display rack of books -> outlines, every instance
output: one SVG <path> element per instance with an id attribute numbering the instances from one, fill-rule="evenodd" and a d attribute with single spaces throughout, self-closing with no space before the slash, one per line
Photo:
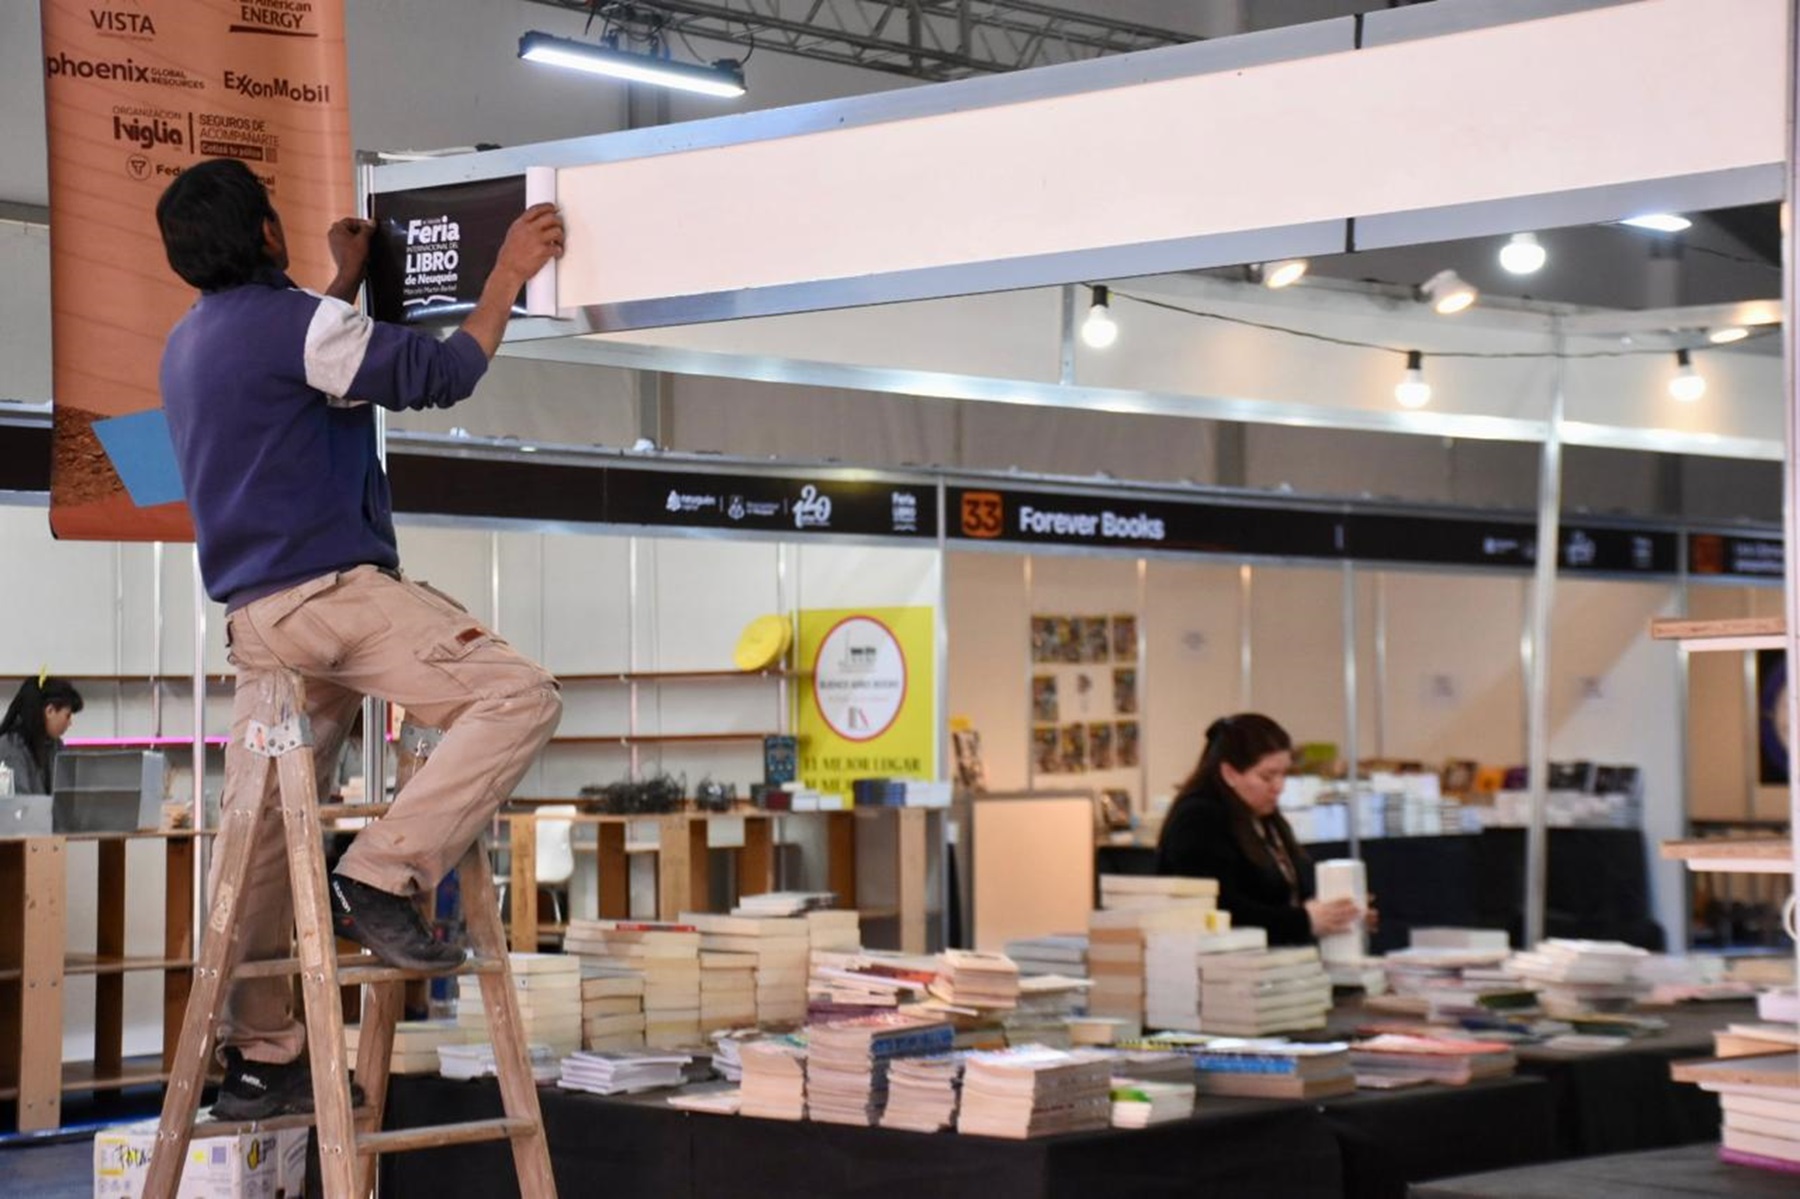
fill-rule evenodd
<path id="1" fill-rule="evenodd" d="M 1719 1046 L 1715 1060 L 1675 1063 L 1671 1076 L 1718 1095 L 1723 1116 L 1720 1155 L 1726 1161 L 1783 1173 L 1800 1174 L 1800 1056 L 1791 1049 L 1800 1036 L 1800 1000 L 1796 1000 L 1797 981 L 1791 965 L 1784 977 L 1787 985 L 1759 996 L 1759 1014 L 1771 1028 L 1759 1037 L 1754 1030 L 1736 1029 Z M 1695 873 L 1786 875 L 1790 881 L 1783 922 L 1790 937 L 1795 937 L 1794 911 L 1795 877 L 1800 874 L 1800 829 L 1783 836 L 1712 837 L 1663 843 L 1662 857 L 1682 861 Z M 1679 641 L 1684 652 L 1786 650 L 1789 640 L 1785 619 L 1776 617 L 1717 620 L 1666 619 L 1652 622 L 1652 638 Z M 1788 472 L 1797 470 L 1790 438 Z M 1788 561 L 1789 584 L 1794 566 Z"/>

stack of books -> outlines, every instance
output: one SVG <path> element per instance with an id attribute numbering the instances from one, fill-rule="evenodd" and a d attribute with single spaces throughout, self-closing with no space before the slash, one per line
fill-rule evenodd
<path id="1" fill-rule="evenodd" d="M 888 1066 L 888 1096 L 880 1121 L 880 1127 L 931 1133 L 954 1127 L 956 1121 L 965 1053 L 895 1058 Z"/>
<path id="2" fill-rule="evenodd" d="M 1071 1017 L 1067 1022 L 1068 1033 L 1072 1047 L 1100 1047 L 1130 1042 L 1143 1036 L 1144 1030 L 1140 1017 L 1090 1015 Z"/>
<path id="3" fill-rule="evenodd" d="M 790 1038 L 747 1041 L 738 1047 L 741 1087 L 739 1111 L 742 1115 L 796 1121 L 806 1119 L 806 1046 Z"/>
<path id="4" fill-rule="evenodd" d="M 1016 1006 L 1001 1017 L 1008 1045 L 1036 1043 L 1055 1048 L 1069 1048 L 1073 1045 L 1068 1023 L 1084 1006 L 1091 983 L 1085 979 L 1052 974 L 1022 976 L 1019 981 L 1019 996 Z"/>
<path id="5" fill-rule="evenodd" d="M 1725 1161 L 1785 1173 L 1800 1174 L 1800 1055 L 1790 1051 L 1759 1056 L 1673 1064 L 1672 1075 L 1676 1081 L 1693 1083 L 1718 1095 L 1723 1117 L 1720 1156 Z"/>
<path id="6" fill-rule="evenodd" d="M 931 987 L 932 993 L 945 1002 L 956 1006 L 983 1009 L 1015 1008 L 1020 992 L 1020 978 L 1017 966 L 1006 955 L 948 948 L 942 955 L 943 969 Z"/>
<path id="7" fill-rule="evenodd" d="M 1155 931 L 1228 932 L 1230 916 L 1215 909 L 1211 898 L 1164 899 L 1152 896 L 1155 902 L 1093 911 L 1090 916 L 1088 958 L 1090 975 L 1095 984 L 1089 1000 L 1089 1015 L 1126 1017 L 1141 1021 L 1145 1011 L 1145 936 Z M 1150 880 L 1145 881 L 1212 881 L 1208 880 Z"/>
<path id="8" fill-rule="evenodd" d="M 893 1012 L 807 1028 L 806 1102 L 809 1118 L 822 1122 L 868 1126 L 877 1123 L 887 1098 L 889 1061 L 900 1057 L 942 1055 L 951 1049 L 954 1034 L 948 1023 L 909 1017 Z"/>
<path id="9" fill-rule="evenodd" d="M 1206 955 L 1261 950 L 1267 947 L 1266 929 L 1250 927 L 1219 932 L 1185 929 L 1151 929 L 1144 934 L 1145 1023 L 1151 1028 L 1196 1031 L 1200 1030 L 1201 960 Z"/>
<path id="10" fill-rule="evenodd" d="M 635 971 L 643 977 L 644 1043 L 651 1048 L 672 1048 L 700 1043 L 700 933 L 687 924 L 598 920 L 573 920 L 565 936 L 565 952 L 578 955 L 586 965 Z"/>
<path id="11" fill-rule="evenodd" d="M 1548 939 L 1533 950 L 1512 955 L 1505 963 L 1506 969 L 1538 992 L 1545 1012 L 1552 1017 L 1622 1011 L 1637 1003 L 1651 988 L 1634 976 L 1637 966 L 1649 956 L 1646 950 L 1618 942 Z"/>
<path id="12" fill-rule="evenodd" d="M 1196 1077 L 1194 1063 L 1189 1051 L 1166 1046 L 1156 1037 L 1123 1046 L 1096 1050 L 1109 1060 L 1114 1081 L 1125 1078 L 1143 1081 L 1179 1083 L 1193 1085 Z"/>
<path id="13" fill-rule="evenodd" d="M 1191 1059 L 1201 1093 L 1256 1098 L 1315 1099 L 1350 1093 L 1357 1087 L 1350 1046 L 1344 1042 L 1299 1043 L 1278 1039 L 1244 1039 L 1222 1038 L 1192 1048 Z"/>
<path id="14" fill-rule="evenodd" d="M 1139 1128 L 1188 1118 L 1193 1114 L 1196 1092 L 1195 1084 L 1131 1079 L 1114 1079 L 1110 1090 L 1112 1127 Z"/>
<path id="15" fill-rule="evenodd" d="M 656 1088 L 679 1086 L 684 1082 L 684 1069 L 692 1060 L 688 1055 L 646 1052 L 599 1052 L 583 1051 L 571 1055 L 562 1061 L 558 1083 L 561 1088 L 605 1095 L 637 1092 Z"/>
<path id="16" fill-rule="evenodd" d="M 1002 1051 L 970 1054 L 966 1060 L 957 1129 L 961 1133 L 1015 1139 L 1108 1128 L 1111 1122 L 1111 1067 L 1105 1056 L 1056 1050 L 1038 1046 L 1023 1046 Z"/>
<path id="17" fill-rule="evenodd" d="M 935 970 L 921 972 L 899 969 L 863 953 L 844 953 L 815 951 L 809 955 L 808 998 L 808 1023 L 819 1023 L 866 1014 L 873 1009 L 891 1009 L 926 998 L 929 984 L 936 978 Z"/>
<path id="18" fill-rule="evenodd" d="M 700 1024 L 703 1032 L 753 1025 L 757 1022 L 756 992 L 756 956 L 752 954 L 703 949 L 700 954 Z"/>
<path id="19" fill-rule="evenodd" d="M 443 1046 L 468 1042 L 474 1034 L 472 1030 L 451 1019 L 400 1021 L 395 1025 L 389 1069 L 392 1074 L 436 1074 L 440 1067 L 438 1049 Z M 353 1070 L 357 1060 L 360 1038 L 360 1024 L 345 1025 L 345 1039 L 348 1066 Z"/>
<path id="20" fill-rule="evenodd" d="M 836 897 L 833 892 L 778 891 L 743 896 L 732 910 L 733 915 L 769 917 L 797 917 L 814 910 L 827 910 L 833 907 Z"/>
<path id="21" fill-rule="evenodd" d="M 611 967 L 583 966 L 580 984 L 583 1048 L 597 1051 L 643 1049 L 646 1023 L 643 1004 L 645 991 L 644 975 L 638 971 Z"/>
<path id="22" fill-rule="evenodd" d="M 1359 1080 L 1369 1080 L 1363 1085 L 1393 1085 L 1396 1081 L 1421 1080 L 1460 1086 L 1479 1079 L 1510 1076 L 1517 1065 L 1511 1045 L 1504 1043 L 1394 1034 L 1382 1034 L 1351 1046 L 1352 1067 Z"/>
<path id="23" fill-rule="evenodd" d="M 1006 955 L 1016 963 L 1022 976 L 1045 974 L 1085 977 L 1087 972 L 1088 938 L 1086 934 L 1065 934 L 1007 941 L 1004 947 Z"/>
<path id="24" fill-rule="evenodd" d="M 679 919 L 694 926 L 701 934 L 700 943 L 703 950 L 751 955 L 755 970 L 755 1021 L 760 1025 L 796 1024 L 806 1018 L 806 991 L 810 937 L 806 920 L 801 917 L 775 917 L 682 913 Z"/>
<path id="25" fill-rule="evenodd" d="M 1210 1034 L 1257 1037 L 1280 1033 L 1324 1028 L 1331 1003 L 1331 984 L 1314 945 L 1238 953 L 1209 954 L 1198 957 L 1201 982 L 1200 1030 Z"/>
<path id="26" fill-rule="evenodd" d="M 440 1075 L 446 1079 L 465 1080 L 497 1076 L 497 1067 L 493 1046 L 489 1043 L 446 1044 L 438 1049 Z M 541 1083 L 555 1082 L 560 1075 L 559 1056 L 546 1046 L 532 1043 L 526 1049 L 534 1080 Z"/>
<path id="27" fill-rule="evenodd" d="M 510 953 L 509 957 L 516 1002 L 525 1041 L 545 1045 L 560 1057 L 578 1051 L 582 1045 L 581 962 L 564 954 Z M 490 1040 L 489 1019 L 482 1002 L 481 977 L 463 976 L 458 979 L 458 1024 L 467 1032 L 467 1040 L 477 1042 Z"/>
<path id="28" fill-rule="evenodd" d="M 1126 908 L 1161 907 L 1171 902 L 1188 901 L 1207 901 L 1207 907 L 1215 907 L 1219 883 L 1212 879 L 1165 876 L 1102 874 L 1099 879 L 1101 907 L 1109 910 Z"/>
<path id="29" fill-rule="evenodd" d="M 810 951 L 819 952 L 855 952 L 861 949 L 860 916 L 855 910 L 815 909 L 805 912 Z"/>

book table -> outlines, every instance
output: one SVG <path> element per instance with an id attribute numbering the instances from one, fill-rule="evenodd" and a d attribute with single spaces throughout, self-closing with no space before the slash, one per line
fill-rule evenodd
<path id="1" fill-rule="evenodd" d="M 1021 1141 L 686 1113 L 667 1106 L 664 1092 L 613 1099 L 546 1089 L 541 1095 L 557 1177 L 566 1193 L 677 1196 L 856 1196 L 860 1199 L 1067 1197 L 1249 1195 L 1399 1199 L 1411 1179 L 1547 1160 L 1553 1154 L 1550 1088 L 1543 1080 L 1511 1077 L 1464 1087 L 1361 1094 L 1319 1104 L 1205 1097 L 1193 1118 L 1140 1130 L 1109 1130 Z M 384 1183 L 395 1194 L 513 1194 L 511 1163 L 503 1147 L 475 1146 L 383 1161 Z M 494 1085 L 396 1076 L 389 1098 L 389 1127 L 474 1118 L 500 1109 Z"/>

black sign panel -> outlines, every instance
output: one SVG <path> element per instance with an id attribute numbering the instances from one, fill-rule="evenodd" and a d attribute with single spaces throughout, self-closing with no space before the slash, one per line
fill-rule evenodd
<path id="1" fill-rule="evenodd" d="M 1151 550 L 1316 557 L 1341 557 L 1342 515 L 1311 511 L 978 488 L 949 488 L 949 534 L 953 539 L 1075 546 L 1100 549 Z"/>
<path id="2" fill-rule="evenodd" d="M 1536 526 L 1525 522 L 1496 522 L 1443 517 L 1358 514 L 1348 518 L 1347 556 L 1358 560 L 1529 569 L 1536 563 Z M 1678 568 L 1678 538 L 1673 532 L 1584 526 L 1565 524 L 1560 529 L 1559 571 L 1634 574 L 1674 574 Z"/>
<path id="3" fill-rule="evenodd" d="M 1697 533 L 1689 536 L 1689 572 L 1695 575 L 1728 576 L 1781 579 L 1784 571 L 1783 544 L 1780 539 Z"/>
<path id="4" fill-rule="evenodd" d="M 936 487 L 932 484 L 848 481 L 817 477 L 630 471 L 615 468 L 607 470 L 605 520 L 613 524 L 767 532 L 788 536 L 847 535 L 936 539 L 937 530 Z"/>
<path id="5" fill-rule="evenodd" d="M 377 225 L 369 270 L 371 313 L 378 320 L 411 324 L 457 323 L 474 308 L 512 222 L 525 208 L 525 180 L 523 175 L 374 195 L 372 213 Z M 525 315 L 522 294 L 513 307 L 514 315 Z"/>

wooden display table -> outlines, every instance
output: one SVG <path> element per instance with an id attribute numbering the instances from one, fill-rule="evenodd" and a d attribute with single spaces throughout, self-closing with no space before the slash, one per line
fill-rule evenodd
<path id="1" fill-rule="evenodd" d="M 0 839 L 0 1099 L 16 1100 L 18 1132 L 58 1128 L 64 1091 L 106 1091 L 165 1080 L 192 983 L 195 833 L 188 830 L 169 832 L 92 833 Z M 162 953 L 135 956 L 126 952 L 127 845 L 133 840 L 159 840 L 164 844 L 166 876 Z M 127 1062 L 123 1054 L 125 975 L 135 972 L 161 973 L 163 980 L 163 1051 L 159 1062 Z M 66 952 L 67 847 L 71 842 L 94 842 L 97 848 L 95 953 L 74 955 Z M 91 1063 L 62 1064 L 65 979 L 83 974 L 95 976 L 94 1058 Z"/>

